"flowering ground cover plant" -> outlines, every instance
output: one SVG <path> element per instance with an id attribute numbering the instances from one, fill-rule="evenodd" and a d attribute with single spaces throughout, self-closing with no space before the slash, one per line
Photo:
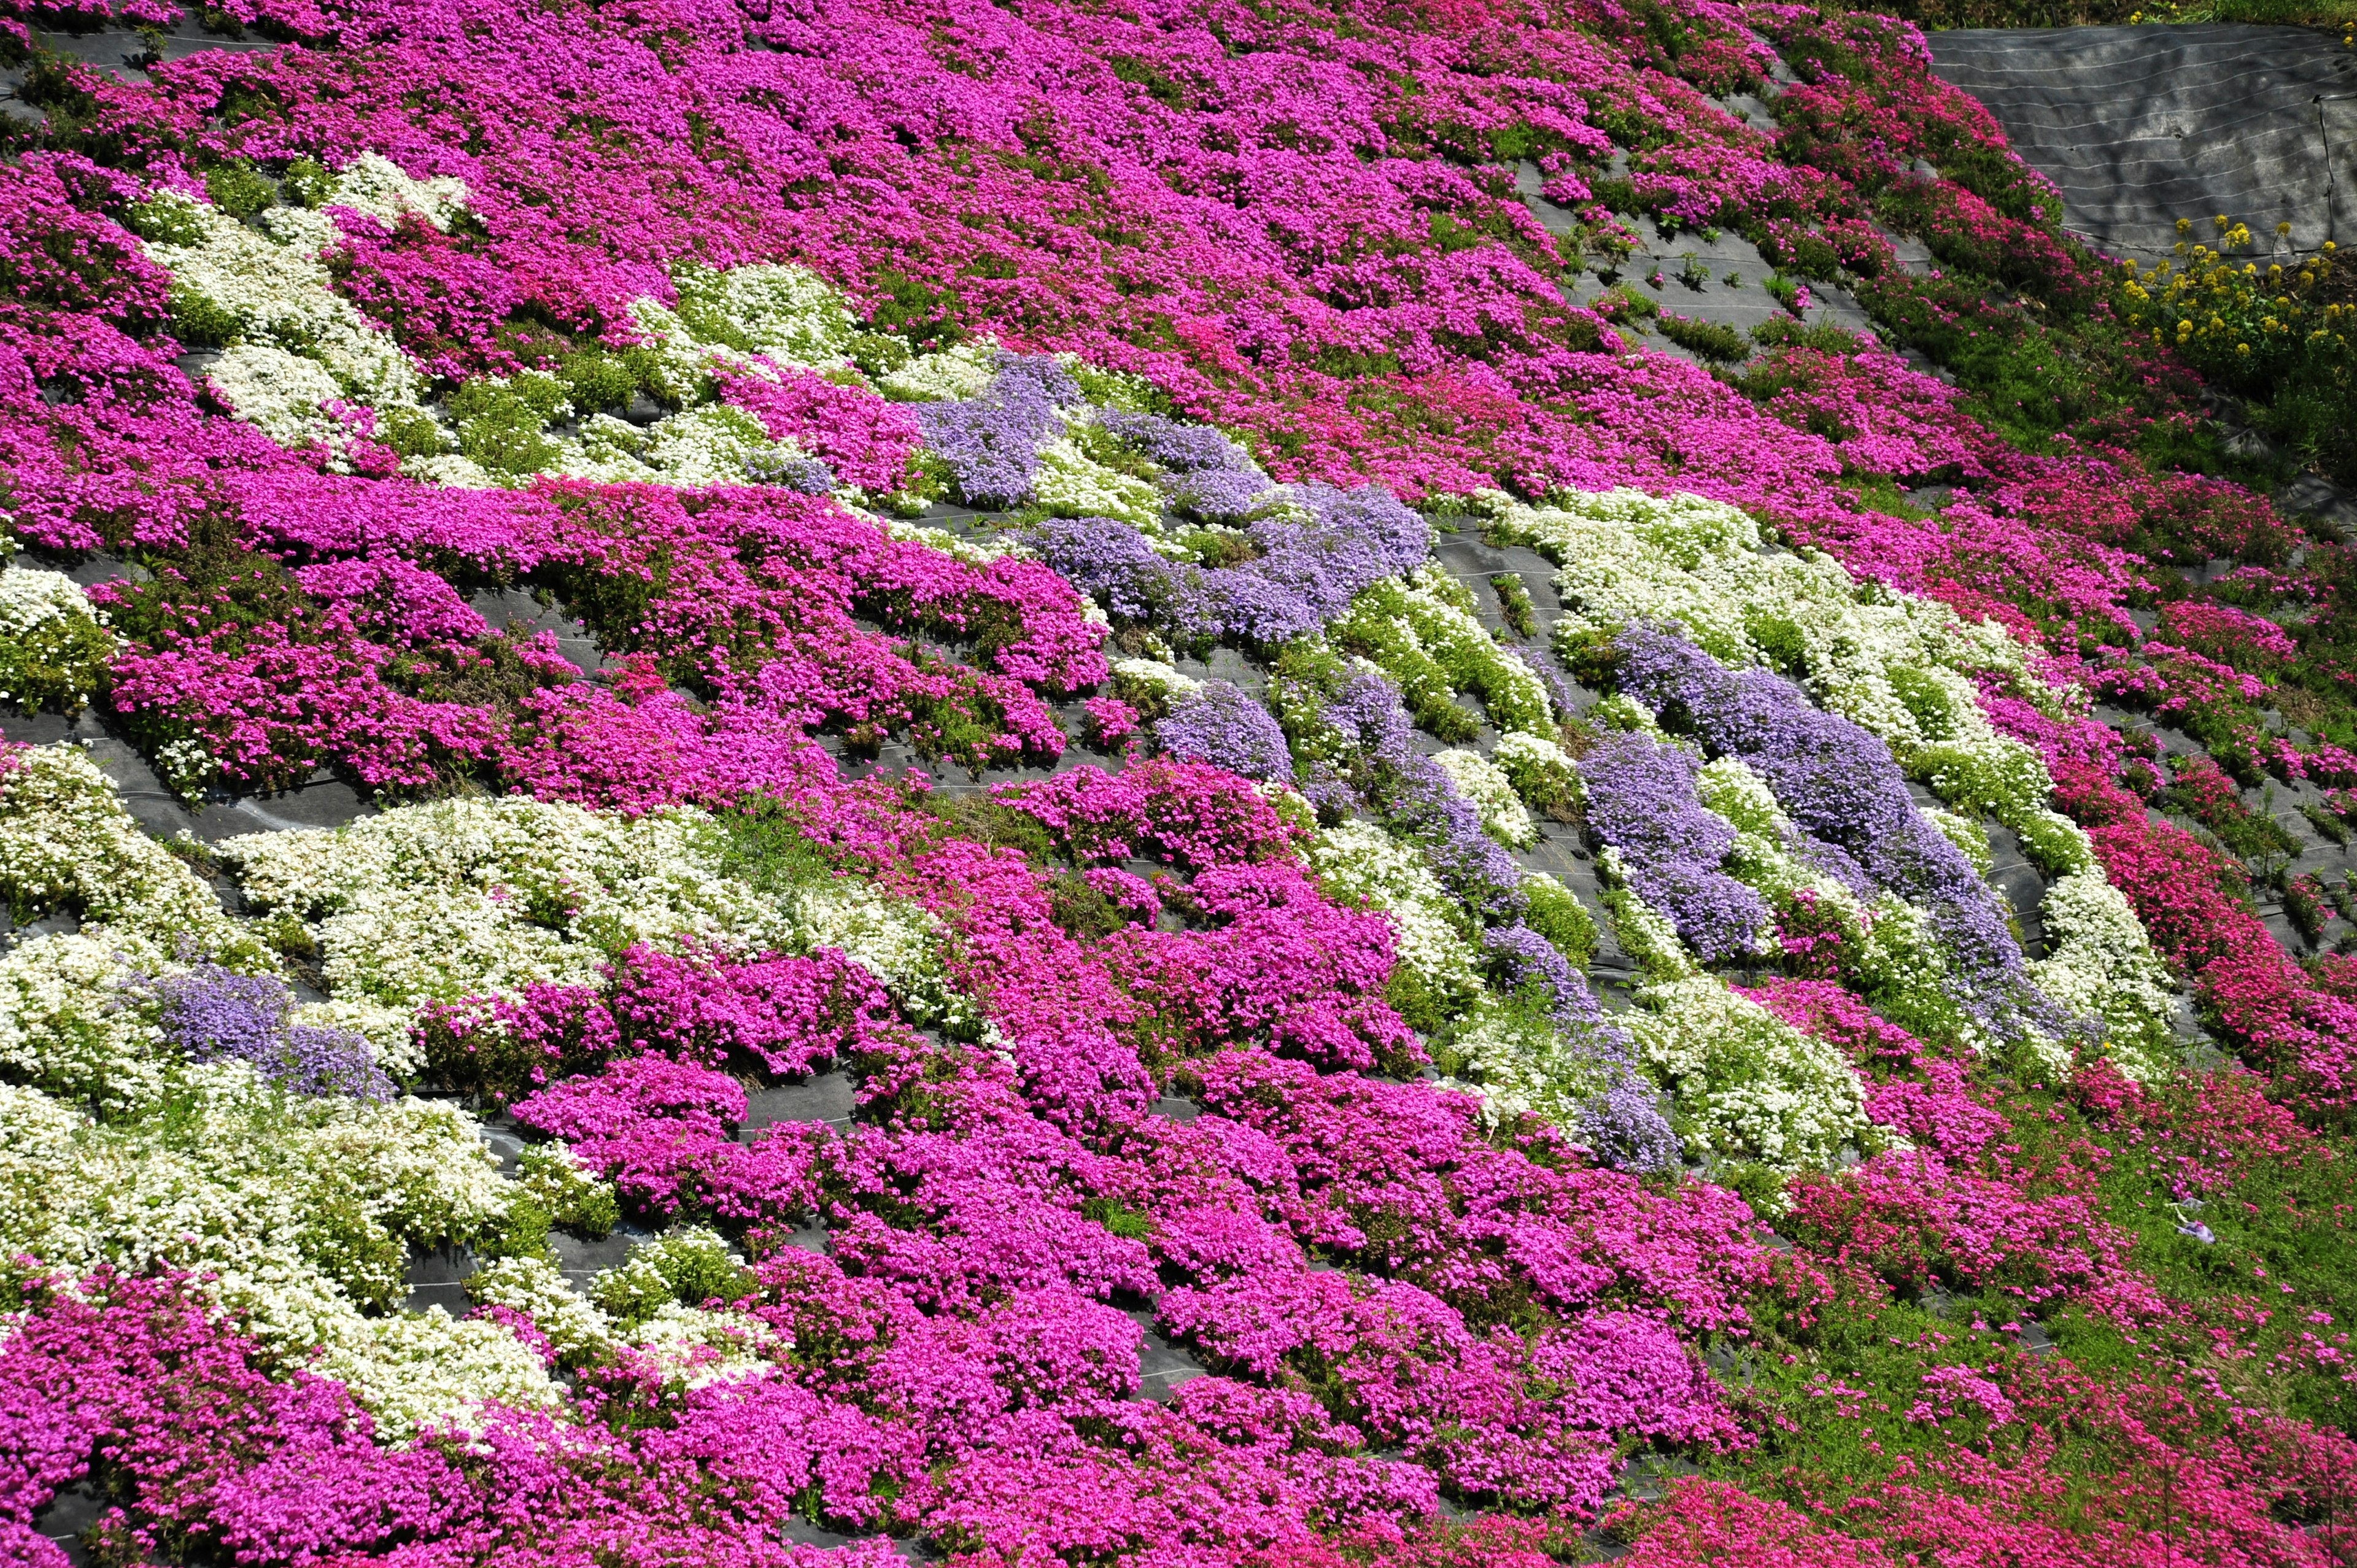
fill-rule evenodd
<path id="1" fill-rule="evenodd" d="M 176 21 L 141 0 L 120 10 L 15 5 L 0 40 L 42 123 L 11 122 L 0 209 L 1 716 L 0 1123 L 0 1542 L 26 1562 L 1080 1564 L 2157 1563 L 2327 1563 L 2351 1545 L 2351 979 L 2346 843 L 2357 773 L 2349 556 L 2239 486 L 2197 413 L 2210 337 L 2149 332 L 2152 290 L 2069 240 L 2048 192 L 1889 19 L 1776 5 L 1165 6 L 244 2 L 198 20 L 269 44 L 113 78 L 53 48 L 59 30 Z M 1777 266 L 1795 318 L 1744 340 L 1664 330 L 1723 369 L 1655 351 L 1632 307 L 1566 290 L 1624 263 L 1641 231 L 1737 230 Z M 1878 338 L 1808 322 L 1801 279 L 1857 299 Z M 1727 112 L 1738 92 L 1775 93 L 1772 134 Z"/>

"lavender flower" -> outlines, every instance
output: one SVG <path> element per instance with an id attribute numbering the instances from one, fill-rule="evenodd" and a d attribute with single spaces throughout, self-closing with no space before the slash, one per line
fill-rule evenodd
<path id="1" fill-rule="evenodd" d="M 1618 1168 L 1647 1172 L 1675 1169 L 1680 1144 L 1659 1106 L 1659 1096 L 1637 1068 L 1634 1044 L 1627 1033 L 1608 1019 L 1583 979 L 1554 946 L 1526 926 L 1517 924 L 1488 929 L 1481 940 L 1494 978 L 1506 992 L 1534 991 L 1546 998 L 1555 1033 L 1587 1055 L 1605 1079 L 1606 1089 L 1582 1107 L 1579 1135 L 1598 1159 Z"/>
<path id="2" fill-rule="evenodd" d="M 1098 424 L 1128 442 L 1158 467 L 1181 473 L 1222 469 L 1246 475 L 1258 472 L 1247 453 L 1222 432 L 1211 425 L 1183 423 L 1155 414 L 1106 410 L 1100 413 Z"/>
<path id="3" fill-rule="evenodd" d="M 1037 471 L 1039 447 L 1061 426 L 1059 408 L 1081 402 L 1080 386 L 1053 357 L 1002 354 L 997 375 L 979 396 L 970 401 L 926 403 L 915 406 L 927 446 L 947 463 L 960 492 L 971 505 L 1010 508 L 1028 499 Z"/>
<path id="4" fill-rule="evenodd" d="M 1918 812 L 1887 746 L 1855 723 L 1815 708 L 1795 684 L 1766 670 L 1728 671 L 1681 637 L 1661 629 L 1631 625 L 1617 639 L 1620 685 L 1673 723 L 1689 725 L 1710 751 L 1738 756 L 1766 780 L 1798 828 L 1825 847 L 1843 852 L 1877 885 L 1926 908 L 1932 931 L 1951 952 L 1957 1000 L 1983 1024 L 2005 1037 L 2017 1037 L 2029 1026 L 2057 1036 L 2094 1026 L 2069 1017 L 2032 983 L 1995 897 L 1960 851 Z"/>
<path id="5" fill-rule="evenodd" d="M 263 1076 L 294 1092 L 313 1096 L 345 1095 L 378 1102 L 391 1099 L 393 1084 L 376 1065 L 367 1041 L 356 1033 L 289 1023 L 292 997 L 284 983 L 273 977 L 243 974 L 210 962 L 200 962 L 184 973 L 168 977 L 156 986 L 165 1036 L 195 1060 L 227 1058 L 246 1061 Z"/>
<path id="6" fill-rule="evenodd" d="M 748 457 L 744 463 L 748 478 L 752 484 L 775 486 L 811 495 L 831 495 L 837 482 L 830 467 L 821 459 L 802 454 L 770 451 Z"/>
<path id="7" fill-rule="evenodd" d="M 1257 700 L 1231 682 L 1213 680 L 1177 703 L 1170 714 L 1155 726 L 1157 736 L 1166 748 L 1176 755 L 1207 762 L 1243 777 L 1267 780 L 1289 779 L 1293 768 L 1286 737 L 1274 719 Z"/>
<path id="8" fill-rule="evenodd" d="M 1408 570 L 1425 558 L 1430 539 L 1425 521 L 1379 486 L 1346 491 L 1313 484 L 1291 489 L 1287 497 L 1308 515 L 1262 518 L 1249 528 L 1260 557 L 1228 568 L 1174 564 L 1155 554 L 1135 530 L 1109 519 L 1061 520 L 1040 523 L 1033 532 L 1033 544 L 1044 562 L 1116 613 L 1156 621 L 1183 644 L 1236 641 L 1267 648 L 1315 630 L 1343 612 L 1356 595 L 1375 581 Z"/>
<path id="9" fill-rule="evenodd" d="M 1353 755 L 1342 760 L 1361 794 L 1373 801 L 1394 828 L 1418 841 L 1445 886 L 1487 924 L 1518 923 L 1527 908 L 1519 869 L 1510 854 L 1483 830 L 1479 815 L 1447 774 L 1415 746 L 1412 725 L 1393 682 L 1377 672 L 1362 672 L 1351 678 L 1322 707 L 1322 717 Z"/>
<path id="10" fill-rule="evenodd" d="M 1044 520 L 1030 531 L 1030 542 L 1042 560 L 1082 592 L 1096 599 L 1109 614 L 1134 620 L 1149 621 L 1158 618 L 1173 594 L 1173 569 L 1168 562 L 1155 553 L 1136 529 L 1114 519 L 1093 518 Z"/>
<path id="11" fill-rule="evenodd" d="M 1214 468 L 1165 476 L 1162 482 L 1168 503 L 1181 511 L 1211 522 L 1239 522 L 1248 521 L 1276 489 L 1262 473 Z"/>
<path id="12" fill-rule="evenodd" d="M 1756 891 L 1718 869 L 1737 840 L 1734 827 L 1702 806 L 1695 790 L 1699 759 L 1683 749 L 1639 734 L 1610 736 L 1580 764 L 1587 787 L 1587 821 L 1600 838 L 1619 851 L 1634 892 L 1674 921 L 1681 936 L 1704 961 L 1717 961 L 1755 950 L 1756 939 L 1772 921 L 1772 912 Z"/>

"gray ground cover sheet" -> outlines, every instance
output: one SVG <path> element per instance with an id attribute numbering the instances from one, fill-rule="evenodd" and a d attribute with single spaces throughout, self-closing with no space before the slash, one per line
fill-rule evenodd
<path id="1" fill-rule="evenodd" d="M 2192 219 L 2197 242 L 2213 241 L 2218 213 L 2247 222 L 2265 252 L 2279 221 L 2291 223 L 2291 248 L 2310 252 L 2330 238 L 2343 246 L 2357 242 L 2357 55 L 2326 34 L 2304 28 L 2208 24 L 2043 29 L 1964 29 L 1926 34 L 1939 76 L 1986 105 L 2022 159 L 2054 181 L 2064 199 L 2066 223 L 2111 252 L 2139 256 L 2167 253 L 2177 242 L 2176 220 Z"/>

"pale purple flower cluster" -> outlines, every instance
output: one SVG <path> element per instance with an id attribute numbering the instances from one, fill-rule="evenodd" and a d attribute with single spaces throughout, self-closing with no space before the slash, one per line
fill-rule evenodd
<path id="1" fill-rule="evenodd" d="M 1750 953 L 1773 916 L 1760 894 L 1719 868 L 1737 839 L 1732 824 L 1703 807 L 1695 791 L 1700 759 L 1683 748 L 1637 733 L 1609 736 L 1581 761 L 1588 824 L 1603 841 L 1618 851 L 1633 891 L 1673 920 L 1684 941 L 1707 963 Z"/>
<path id="2" fill-rule="evenodd" d="M 1524 925 L 1496 927 L 1483 933 L 1482 945 L 1494 978 L 1510 993 L 1535 988 L 1549 999 L 1551 1021 L 1559 1036 L 1580 1045 L 1608 1079 L 1605 1090 L 1582 1108 L 1578 1135 L 1601 1162 L 1624 1170 L 1650 1172 L 1675 1169 L 1679 1155 L 1679 1143 L 1661 1111 L 1657 1093 L 1637 1068 L 1634 1044 L 1625 1030 L 1609 1021 L 1581 976 L 1554 945 Z"/>
<path id="3" fill-rule="evenodd" d="M 1213 426 L 1181 423 L 1156 415 L 1107 411 L 1100 414 L 1100 424 L 1131 443 L 1139 452 L 1165 470 L 1160 481 L 1170 504 L 1180 511 L 1213 522 L 1243 522 L 1274 496 L 1275 485 L 1235 442 Z"/>
<path id="4" fill-rule="evenodd" d="M 1213 680 L 1175 704 L 1170 714 L 1155 726 L 1157 737 L 1167 750 L 1178 757 L 1203 761 L 1246 778 L 1273 781 L 1290 779 L 1293 766 L 1286 737 L 1272 715 L 1256 698 L 1230 682 Z"/>
<path id="5" fill-rule="evenodd" d="M 1510 854 L 1484 832 L 1477 810 L 1461 795 L 1451 778 L 1415 745 L 1412 725 L 1394 685 L 1380 673 L 1366 671 L 1353 677 L 1323 707 L 1323 718 L 1356 754 L 1351 769 L 1359 789 L 1396 828 L 1421 843 L 1443 885 L 1487 923 L 1518 923 L 1528 907 L 1520 888 L 1521 872 Z M 1323 792 L 1330 798 L 1336 779 L 1322 779 Z"/>
<path id="6" fill-rule="evenodd" d="M 1060 426 L 1060 408 L 1081 402 L 1080 386 L 1052 355 L 1002 355 L 997 374 L 983 393 L 971 400 L 928 403 L 915 405 L 927 446 L 947 464 L 960 493 L 970 504 L 982 507 L 1013 507 L 1028 499 L 1038 467 L 1039 449 Z"/>
<path id="7" fill-rule="evenodd" d="M 1109 519 L 1055 520 L 1038 526 L 1033 544 L 1049 565 L 1119 616 L 1158 623 L 1182 644 L 1231 640 L 1267 648 L 1316 630 L 1346 609 L 1353 596 L 1377 580 L 1409 570 L 1424 559 L 1430 541 L 1426 521 L 1379 486 L 1345 491 L 1327 485 L 1306 485 L 1286 492 L 1301 514 L 1261 518 L 1247 530 L 1259 557 L 1228 567 L 1209 567 L 1172 563 L 1157 554 L 1131 525 Z M 1189 486 L 1209 485 L 1208 470 L 1186 475 Z"/>
<path id="8" fill-rule="evenodd" d="M 1178 473 L 1223 469 L 1249 474 L 1254 467 L 1249 456 L 1234 441 L 1215 426 L 1178 421 L 1154 414 L 1106 410 L 1099 413 L 1099 424 L 1128 442 L 1159 467 Z"/>
<path id="9" fill-rule="evenodd" d="M 247 1062 L 263 1076 L 294 1092 L 314 1096 L 345 1095 L 379 1102 L 392 1098 L 393 1084 L 377 1066 L 366 1039 L 353 1032 L 292 1023 L 288 1018 L 292 999 L 285 984 L 274 977 L 243 974 L 210 962 L 200 962 L 188 971 L 157 983 L 164 1036 L 195 1060 L 227 1058 Z"/>
<path id="10" fill-rule="evenodd" d="M 2029 1026 L 2057 1036 L 2091 1024 L 2071 1020 L 2033 983 L 1996 898 L 1964 855 L 1918 811 L 1887 745 L 1848 719 L 1817 709 L 1795 683 L 1762 668 L 1731 671 L 1673 631 L 1631 625 L 1616 640 L 1620 688 L 1652 705 L 1668 724 L 1689 727 L 1712 753 L 1739 757 L 1766 780 L 1800 831 L 1852 858 L 1877 885 L 1926 909 L 1935 936 L 1949 949 L 1959 1002 L 1985 1025 L 2010 1038 Z"/>
<path id="11" fill-rule="evenodd" d="M 771 452 L 761 453 L 745 460 L 746 478 L 753 484 L 775 486 L 811 495 L 831 495 L 837 480 L 826 463 L 813 456 Z"/>

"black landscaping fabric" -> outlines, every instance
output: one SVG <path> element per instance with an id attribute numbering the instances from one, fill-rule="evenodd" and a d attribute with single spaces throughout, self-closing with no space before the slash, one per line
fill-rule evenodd
<path id="1" fill-rule="evenodd" d="M 2302 28 L 2208 24 L 2043 29 L 1964 29 L 1926 34 L 1939 76 L 1986 104 L 2024 161 L 2052 179 L 2063 196 L 2067 225 L 2116 253 L 2166 253 L 2177 241 L 2176 221 L 2191 218 L 2198 241 L 2214 241 L 2216 214 L 2248 223 L 2263 252 L 2279 222 L 2291 223 L 2290 248 L 2312 251 L 2329 238 L 2344 246 L 2357 242 L 2357 56 L 2328 34 Z"/>

